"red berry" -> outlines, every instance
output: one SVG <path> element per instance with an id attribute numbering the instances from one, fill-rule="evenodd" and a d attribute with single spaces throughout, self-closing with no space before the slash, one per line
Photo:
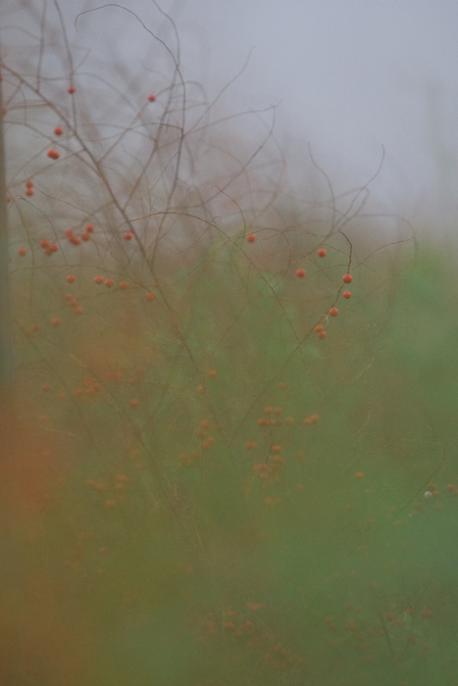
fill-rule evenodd
<path id="1" fill-rule="evenodd" d="M 306 273 L 304 269 L 302 268 L 298 268 L 297 270 L 296 268 L 295 274 L 297 278 L 304 278 Z"/>
<path id="2" fill-rule="evenodd" d="M 317 250 L 317 255 L 322 258 L 326 257 L 327 253 L 327 252 L 326 248 L 322 247 Z"/>
<path id="3" fill-rule="evenodd" d="M 88 233 L 93 233 L 94 231 L 94 227 L 92 223 L 88 223 L 85 228 L 85 232 Z"/>
<path id="4" fill-rule="evenodd" d="M 126 231 L 123 236 L 124 240 L 129 241 L 133 239 L 134 237 L 134 235 L 132 231 Z"/>
<path id="5" fill-rule="evenodd" d="M 67 92 L 71 95 L 73 95 L 76 91 L 76 87 L 74 85 L 70 85 L 67 90 Z"/>
<path id="6" fill-rule="evenodd" d="M 256 240 L 256 236 L 255 234 L 250 232 L 246 237 L 247 242 L 252 243 L 254 243 Z"/>
<path id="7" fill-rule="evenodd" d="M 104 283 L 106 287 L 111 288 L 113 286 L 114 282 L 113 280 L 108 278 L 104 280 Z"/>
<path id="8" fill-rule="evenodd" d="M 148 97 L 148 101 L 151 102 L 151 103 L 156 101 L 156 95 L 154 94 L 150 94 Z"/>
<path id="9" fill-rule="evenodd" d="M 353 278 L 351 274 L 349 273 L 347 273 L 342 276 L 343 283 L 349 284 L 352 282 Z"/>
<path id="10" fill-rule="evenodd" d="M 90 239 L 90 234 L 89 234 L 85 232 L 81 236 L 81 240 L 85 242 L 89 241 Z"/>
<path id="11" fill-rule="evenodd" d="M 19 256 L 24 257 L 27 253 L 27 251 L 25 247 L 21 246 L 18 250 L 18 252 Z"/>
<path id="12" fill-rule="evenodd" d="M 150 302 L 154 301 L 156 298 L 156 296 L 154 292 L 148 292 L 145 297 L 146 297 L 146 300 Z"/>
<path id="13" fill-rule="evenodd" d="M 63 134 L 63 130 L 60 126 L 56 126 L 54 129 L 54 134 L 57 136 L 61 136 Z"/>
<path id="14" fill-rule="evenodd" d="M 34 195 L 34 191 L 33 187 L 28 187 L 26 190 L 26 196 L 31 197 Z"/>
<path id="15" fill-rule="evenodd" d="M 48 150 L 47 155 L 50 159 L 55 160 L 59 159 L 60 155 L 59 151 L 55 149 L 52 148 Z"/>
<path id="16" fill-rule="evenodd" d="M 69 284 L 73 284 L 76 280 L 76 276 L 72 274 L 70 274 L 66 276 L 66 280 Z"/>
<path id="17" fill-rule="evenodd" d="M 99 275 L 96 275 L 94 278 L 94 282 L 99 285 L 103 283 L 104 283 L 105 280 L 103 276 Z"/>
<path id="18" fill-rule="evenodd" d="M 32 180 L 27 180 L 26 184 L 25 184 L 27 189 L 35 187 L 34 186 L 34 184 Z"/>
<path id="19" fill-rule="evenodd" d="M 352 292 L 348 290 L 344 290 L 342 294 L 343 298 L 347 299 L 347 300 L 351 298 L 352 296 Z"/>
<path id="20" fill-rule="evenodd" d="M 333 317 L 337 317 L 339 313 L 338 307 L 334 306 L 329 309 L 328 314 Z"/>

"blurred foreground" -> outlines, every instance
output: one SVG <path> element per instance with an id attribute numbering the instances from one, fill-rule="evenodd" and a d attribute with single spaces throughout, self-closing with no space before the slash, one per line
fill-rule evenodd
<path id="1" fill-rule="evenodd" d="M 12 283 L 16 324 L 15 413 L 2 428 L 2 544 L 3 588 L 1 683 L 16 686 L 195 686 L 252 685 L 389 686 L 456 685 L 458 672 L 457 507 L 458 482 L 456 402 L 458 322 L 454 315 L 458 288 L 455 265 L 448 256 L 423 246 L 417 256 L 394 247 L 365 262 L 354 253 L 352 299 L 338 301 L 339 316 L 326 316 L 347 265 L 346 257 L 331 244 L 324 260 L 303 246 L 305 278 L 295 276 L 296 265 L 272 268 L 259 235 L 253 243 L 237 237 L 231 245 L 216 240 L 189 266 L 171 265 L 159 291 L 142 287 L 117 272 L 101 273 L 89 261 L 53 262 L 55 269 L 31 267 L 29 254 L 18 257 Z"/>

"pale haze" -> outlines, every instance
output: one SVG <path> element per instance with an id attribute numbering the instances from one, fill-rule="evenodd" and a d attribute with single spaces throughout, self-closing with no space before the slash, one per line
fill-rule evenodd
<path id="1" fill-rule="evenodd" d="M 365 182 L 376 170 L 384 145 L 386 155 L 382 171 L 371 188 L 381 211 L 402 213 L 412 221 L 435 232 L 453 232 L 458 224 L 458 69 L 458 2 L 451 0 L 289 0 L 175 0 L 161 5 L 175 19 L 181 38 L 183 72 L 187 78 L 202 81 L 211 97 L 249 61 L 244 71 L 225 96 L 224 104 L 230 111 L 277 106 L 276 136 L 288 160 L 288 174 L 299 191 L 304 186 L 308 164 L 307 143 L 311 144 L 316 158 L 331 176 L 338 192 Z M 88 30 L 101 41 L 108 36 L 117 53 L 132 63 L 141 64 L 148 49 L 148 37 L 134 21 L 114 9 L 109 21 L 96 14 L 87 15 L 77 34 L 88 36 Z M 173 43 L 170 28 L 148 0 L 130 1 L 125 6 L 139 14 L 148 26 Z M 79 10 L 98 7 L 98 2 L 64 2 L 67 17 L 75 16 Z M 249 136 L 249 122 L 242 118 L 243 136 Z"/>
<path id="2" fill-rule="evenodd" d="M 384 168 L 373 188 L 387 209 L 404 212 L 412 219 L 439 220 L 450 229 L 458 225 L 458 3 L 447 0 L 437 2 L 421 0 L 288 0 L 284 2 L 269 0 L 221 0 L 214 2 L 199 1 L 180 3 L 179 22 L 202 40 L 200 50 L 194 49 L 195 66 L 212 85 L 227 80 L 253 48 L 249 66 L 235 89 L 245 106 L 261 106 L 279 102 L 277 131 L 288 151 L 293 168 L 300 174 L 302 156 L 307 157 L 306 143 L 310 142 L 319 161 L 335 176 L 338 185 L 364 182 L 376 170 L 382 143 L 387 151 Z"/>

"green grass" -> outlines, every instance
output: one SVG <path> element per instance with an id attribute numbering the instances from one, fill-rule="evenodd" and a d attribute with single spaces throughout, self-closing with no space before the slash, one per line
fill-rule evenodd
<path id="1" fill-rule="evenodd" d="M 17 363 L 14 465 L 7 466 L 9 538 L 5 539 L 6 590 L 4 683 L 16 686 L 233 686 L 367 686 L 456 686 L 458 670 L 457 496 L 451 485 L 458 484 L 456 407 L 458 373 L 456 308 L 458 285 L 453 259 L 425 246 L 416 260 L 401 255 L 395 260 L 383 255 L 354 267 L 353 299 L 339 303 L 340 315 L 327 323 L 328 337 L 322 341 L 310 330 L 334 301 L 346 260 L 336 250 L 324 261 L 310 256 L 305 280 L 261 266 L 259 244 L 230 251 L 216 242 L 195 267 L 172 269 L 154 303 L 145 301 L 143 288 L 132 283 L 126 291 L 93 285 L 94 266 L 85 260 L 70 269 L 79 279 L 70 287 L 64 281 L 69 268 L 58 262 L 28 270 L 20 260 L 13 275 Z M 75 292 L 85 311 L 78 317 L 63 300 L 66 292 Z M 62 318 L 60 327 L 49 326 L 53 315 Z M 303 421 L 319 414 L 316 424 Z"/>

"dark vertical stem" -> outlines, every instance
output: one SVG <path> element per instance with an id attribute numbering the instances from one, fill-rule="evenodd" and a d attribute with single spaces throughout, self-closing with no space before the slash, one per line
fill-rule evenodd
<path id="1" fill-rule="evenodd" d="M 3 99 L 2 82 L 0 78 L 0 400 L 1 406 L 9 394 L 13 380 L 13 361 L 9 283 L 8 244 L 8 230 L 6 176 Z"/>

